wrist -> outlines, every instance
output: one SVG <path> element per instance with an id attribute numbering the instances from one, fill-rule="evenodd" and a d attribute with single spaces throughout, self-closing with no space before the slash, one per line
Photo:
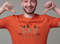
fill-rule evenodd
<path id="1" fill-rule="evenodd" d="M 54 11 L 58 8 L 56 7 L 54 7 L 53 10 Z"/>
<path id="2" fill-rule="evenodd" d="M 6 11 L 5 7 L 2 6 L 0 9 L 2 11 Z"/>

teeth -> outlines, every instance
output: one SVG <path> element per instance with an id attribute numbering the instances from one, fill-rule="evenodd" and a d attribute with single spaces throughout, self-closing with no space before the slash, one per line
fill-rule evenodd
<path id="1" fill-rule="evenodd" d="M 30 8 L 28 8 L 28 10 L 33 10 Z"/>
<path id="2" fill-rule="evenodd" d="M 28 7 L 28 9 L 33 9 L 29 7 Z"/>
<path id="3" fill-rule="evenodd" d="M 30 9 L 32 8 L 27 8 Z"/>

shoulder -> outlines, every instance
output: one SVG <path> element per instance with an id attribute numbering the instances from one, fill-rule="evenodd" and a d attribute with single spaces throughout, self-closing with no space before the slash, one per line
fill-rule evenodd
<path id="1" fill-rule="evenodd" d="M 46 14 L 35 14 L 35 16 L 39 16 L 46 17 L 52 17 Z"/>
<path id="2" fill-rule="evenodd" d="M 41 17 L 48 18 L 46 19 L 55 18 L 55 17 L 45 14 L 42 14 Z"/>
<path id="3" fill-rule="evenodd" d="M 7 16 L 1 19 L 2 21 L 2 19 L 5 20 L 12 20 L 16 19 L 17 16 L 23 16 L 21 15 L 13 15 L 11 16 Z"/>
<path id="4" fill-rule="evenodd" d="M 46 14 L 35 14 L 35 16 L 44 18 L 51 17 L 53 17 Z"/>
<path id="5" fill-rule="evenodd" d="M 20 14 L 18 15 L 14 15 L 5 17 L 5 18 L 10 19 L 18 17 L 18 16 L 21 17 L 24 15 Z"/>
<path id="6" fill-rule="evenodd" d="M 54 18 L 56 18 L 47 14 L 42 14 L 40 15 L 39 16 L 40 20 L 44 20 L 42 21 L 46 20 L 50 20 Z"/>

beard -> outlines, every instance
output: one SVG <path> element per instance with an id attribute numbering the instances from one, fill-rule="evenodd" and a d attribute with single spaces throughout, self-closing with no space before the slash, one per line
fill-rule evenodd
<path id="1" fill-rule="evenodd" d="M 33 14 L 35 12 L 35 9 L 36 7 L 32 11 L 29 11 L 29 10 L 28 11 L 26 9 L 27 9 L 29 8 L 32 9 L 33 8 L 31 5 L 30 7 L 25 7 L 25 8 L 23 8 L 25 13 L 27 13 L 27 14 Z M 25 9 L 25 8 L 27 8 Z"/>

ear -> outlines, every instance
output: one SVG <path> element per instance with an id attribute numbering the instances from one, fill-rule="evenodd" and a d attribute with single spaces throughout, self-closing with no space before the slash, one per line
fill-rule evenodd
<path id="1" fill-rule="evenodd" d="M 23 2 L 21 0 L 21 5 L 23 8 Z"/>

